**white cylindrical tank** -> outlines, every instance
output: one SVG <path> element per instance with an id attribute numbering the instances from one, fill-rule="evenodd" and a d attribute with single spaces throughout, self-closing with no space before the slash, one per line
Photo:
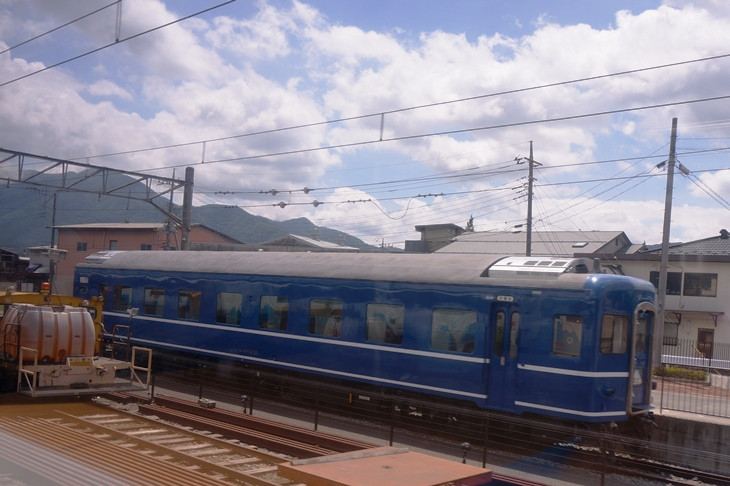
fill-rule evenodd
<path id="1" fill-rule="evenodd" d="M 14 359 L 18 356 L 18 340 L 21 346 L 37 350 L 39 362 L 52 363 L 64 363 L 67 356 L 94 356 L 94 324 L 91 315 L 85 308 L 48 306 L 37 306 L 29 304 L 14 304 L 7 311 L 0 325 L 0 338 L 3 342 L 2 350 L 7 358 Z M 24 352 L 24 361 L 32 361 L 34 355 Z M 19 323 L 20 340 L 17 335 Z"/>

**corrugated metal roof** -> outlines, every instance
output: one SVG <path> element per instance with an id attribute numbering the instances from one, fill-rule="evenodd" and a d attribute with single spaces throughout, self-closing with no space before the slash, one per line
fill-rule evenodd
<path id="1" fill-rule="evenodd" d="M 340 245 L 336 243 L 314 239 L 298 235 L 291 234 L 286 237 L 269 241 L 259 244 L 259 246 L 287 246 L 291 245 L 292 241 L 298 243 L 302 246 L 305 246 L 322 249 L 336 250 L 359 251 L 358 248 Z"/>
<path id="2" fill-rule="evenodd" d="M 51 227 L 57 229 L 160 229 L 166 227 L 166 223 L 121 223 L 118 222 L 114 223 L 88 223 L 65 225 L 58 225 Z"/>

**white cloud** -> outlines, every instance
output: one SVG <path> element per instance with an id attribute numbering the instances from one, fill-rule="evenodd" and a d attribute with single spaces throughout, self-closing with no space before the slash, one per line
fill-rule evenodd
<path id="1" fill-rule="evenodd" d="M 101 97 L 105 96 L 116 97 L 127 100 L 133 99 L 131 93 L 117 84 L 107 80 L 100 80 L 87 87 L 88 92 L 94 96 Z"/>
<path id="2" fill-rule="evenodd" d="M 674 2 L 640 13 L 618 12 L 613 27 L 601 30 L 585 24 L 559 25 L 542 16 L 531 33 L 518 38 L 499 33 L 475 37 L 435 29 L 410 38 L 411 29 L 390 29 L 386 32 L 329 21 L 312 5 L 298 1 L 287 4 L 260 2 L 252 15 L 242 16 L 234 5 L 109 48 L 93 56 L 0 88 L 0 115 L 9 128 L 0 134 L 0 146 L 61 157 L 97 154 L 203 141 L 207 143 L 91 161 L 141 170 L 209 162 L 196 167 L 196 186 L 210 189 L 209 201 L 216 189 L 242 192 L 273 188 L 338 187 L 307 196 L 286 194 L 294 201 L 361 199 L 366 202 L 276 207 L 273 198 L 249 194 L 224 201 L 257 207 L 253 212 L 278 219 L 306 216 L 320 224 L 356 233 L 370 242 L 384 235 L 393 240 L 415 238 L 414 225 L 441 222 L 463 223 L 474 213 L 477 228 L 492 229 L 524 217 L 524 202 L 468 191 L 517 184 L 525 174 L 453 184 L 392 187 L 393 194 L 357 188 L 358 183 L 404 179 L 506 163 L 526 154 L 532 139 L 545 180 L 608 178 L 622 169 L 641 172 L 629 162 L 607 168 L 577 164 L 596 160 L 647 155 L 666 147 L 671 117 L 679 117 L 682 137 L 727 137 L 727 102 L 699 103 L 608 116 L 584 117 L 546 123 L 535 122 L 612 110 L 726 95 L 730 61 L 724 59 L 534 90 L 522 90 L 530 87 L 726 53 L 730 13 L 724 1 Z M 661 230 L 661 184 L 657 182 L 639 194 L 627 193 L 571 220 L 543 224 L 591 226 L 597 224 L 627 231 L 631 238 L 656 242 Z M 0 43 L 10 44 L 89 9 L 75 2 L 35 1 L 22 4 L 0 4 Z M 675 216 L 676 238 L 685 240 L 715 233 L 725 215 L 707 195 L 690 187 L 691 195 Z M 127 0 L 122 7 L 122 38 L 179 18 L 178 4 L 153 0 Z M 39 69 L 49 62 L 43 48 L 0 54 L 0 82 Z M 113 7 L 95 22 L 82 22 L 70 32 L 82 50 L 111 41 L 116 12 Z M 554 213 L 586 189 L 578 185 L 551 192 L 544 214 Z M 519 92 L 412 110 L 398 109 L 515 90 Z M 386 112 L 382 126 L 378 116 L 325 125 L 326 120 Z M 721 172 L 707 182 L 726 194 L 727 176 Z M 702 205 L 712 208 L 703 212 L 703 225 L 688 214 Z M 371 142 L 331 151 L 312 150 L 322 146 Z M 426 193 L 465 192 L 459 196 L 414 197 Z M 515 23 L 528 26 L 535 19 L 519 18 Z M 399 141 L 375 143 L 381 138 L 405 138 Z M 275 131 L 292 126 L 308 126 L 295 130 Z"/>

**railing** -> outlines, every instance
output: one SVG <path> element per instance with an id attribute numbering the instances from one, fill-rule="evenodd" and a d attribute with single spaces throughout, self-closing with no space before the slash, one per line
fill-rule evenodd
<path id="1" fill-rule="evenodd" d="M 662 366 L 655 369 L 655 380 L 657 384 L 654 403 L 656 408 L 723 417 L 730 417 L 730 344 L 722 343 L 703 343 L 692 340 L 677 340 L 676 344 L 663 346 L 662 359 Z"/>
<path id="2" fill-rule="evenodd" d="M 20 392 L 23 388 L 24 383 L 27 386 L 31 396 L 35 397 L 38 383 L 36 370 L 38 369 L 38 351 L 35 349 L 24 347 L 20 347 L 18 362 L 18 371 L 17 392 Z M 24 358 L 24 354 L 31 354 L 33 357 L 33 365 L 32 369 L 25 368 Z"/>
<path id="3" fill-rule="evenodd" d="M 132 346 L 131 365 L 130 384 L 139 386 L 145 390 L 149 388 L 152 375 L 152 349 L 144 347 Z M 140 377 L 140 373 L 141 373 L 144 378 Z"/>

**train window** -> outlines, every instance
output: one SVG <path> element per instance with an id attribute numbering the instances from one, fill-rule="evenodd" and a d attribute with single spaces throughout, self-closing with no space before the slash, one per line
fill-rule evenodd
<path id="1" fill-rule="evenodd" d="M 164 290 L 160 288 L 144 288 L 144 299 L 143 314 L 162 316 L 164 307 Z"/>
<path id="2" fill-rule="evenodd" d="M 582 320 L 580 316 L 566 315 L 556 315 L 554 321 L 553 344 L 553 352 L 556 356 L 579 357 L 582 339 Z"/>
<path id="3" fill-rule="evenodd" d="M 368 341 L 381 343 L 398 344 L 402 343 L 404 327 L 404 307 L 400 305 L 384 304 L 368 304 L 366 312 L 367 313 L 366 338 Z"/>
<path id="4" fill-rule="evenodd" d="M 628 317 L 615 315 L 605 315 L 602 322 L 601 335 L 600 350 L 602 354 L 623 354 L 627 352 L 628 330 Z"/>
<path id="5" fill-rule="evenodd" d="M 289 306 L 287 297 L 275 296 L 262 296 L 260 302 L 259 323 L 259 327 L 267 329 L 286 330 L 288 317 L 288 310 Z"/>
<path id="6" fill-rule="evenodd" d="M 506 320 L 506 315 L 504 311 L 498 311 L 495 316 L 494 333 L 493 354 L 497 357 L 503 356 L 504 342 L 504 336 Z"/>
<path id="7" fill-rule="evenodd" d="M 125 311 L 131 307 L 132 294 L 132 290 L 131 286 L 125 285 L 114 285 L 113 290 L 112 309 L 118 311 Z"/>
<path id="8" fill-rule="evenodd" d="M 338 337 L 341 332 L 342 311 L 343 305 L 341 301 L 336 300 L 312 299 L 310 302 L 309 325 L 309 333 L 314 334 Z"/>
<path id="9" fill-rule="evenodd" d="M 182 319 L 199 320 L 201 296 L 201 292 L 194 290 L 187 290 L 183 289 L 178 292 L 178 317 Z"/>
<path id="10" fill-rule="evenodd" d="M 236 325 L 240 324 L 241 311 L 243 298 L 241 294 L 223 292 L 219 292 L 217 296 L 216 315 L 216 322 Z"/>
<path id="11" fill-rule="evenodd" d="M 431 348 L 438 350 L 446 350 L 470 353 L 474 351 L 474 345 L 476 326 L 476 312 L 453 309 L 434 309 L 432 314 L 431 335 Z"/>
<path id="12" fill-rule="evenodd" d="M 104 310 L 109 310 L 112 303 L 113 305 L 113 299 L 107 298 L 107 293 L 110 289 L 110 286 L 106 284 L 100 284 L 99 287 L 98 297 L 103 300 L 104 304 Z"/>

